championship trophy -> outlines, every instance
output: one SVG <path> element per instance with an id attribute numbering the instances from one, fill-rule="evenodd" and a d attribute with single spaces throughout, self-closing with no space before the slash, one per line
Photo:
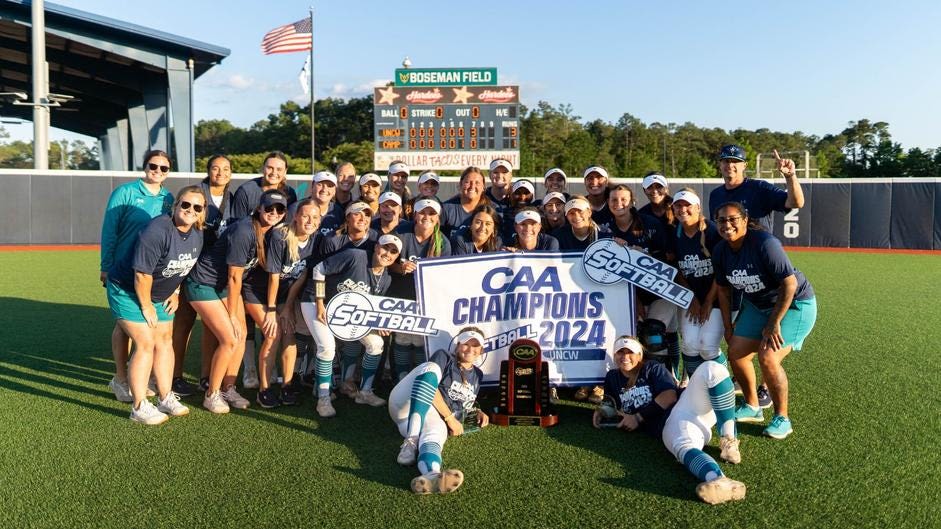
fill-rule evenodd
<path id="1" fill-rule="evenodd" d="M 549 427 L 558 423 L 558 417 L 549 400 L 549 372 L 548 363 L 542 360 L 541 349 L 537 342 L 526 339 L 519 339 L 510 344 L 508 360 L 501 361 L 500 378 L 500 401 L 496 412 L 493 416 L 493 423 L 504 426 L 517 425 Z"/>

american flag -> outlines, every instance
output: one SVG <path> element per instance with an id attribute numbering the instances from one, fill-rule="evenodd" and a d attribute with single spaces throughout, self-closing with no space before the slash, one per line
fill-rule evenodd
<path id="1" fill-rule="evenodd" d="M 312 49 L 312 24 L 310 18 L 306 18 L 294 23 L 278 27 L 268 32 L 264 37 L 261 46 L 264 54 L 286 53 L 293 52 L 306 51 Z"/>

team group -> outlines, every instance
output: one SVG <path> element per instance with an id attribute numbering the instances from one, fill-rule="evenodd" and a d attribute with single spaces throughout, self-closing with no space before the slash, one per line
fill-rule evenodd
<path id="1" fill-rule="evenodd" d="M 707 216 L 702 199 L 690 188 L 671 193 L 666 177 L 652 172 L 641 183 L 649 203 L 638 210 L 630 186 L 610 184 L 606 168 L 592 165 L 583 172 L 585 195 L 569 195 L 564 171 L 555 167 L 544 174 L 545 195 L 537 201 L 534 183 L 514 177 L 508 160 L 494 160 L 487 171 L 473 166 L 462 171 L 457 195 L 442 202 L 437 196 L 440 178 L 430 170 L 419 175 L 416 195 L 407 186 L 410 169 L 401 161 L 391 163 L 385 182 L 374 172 L 358 176 L 350 163 L 314 174 L 309 197 L 300 200 L 286 181 L 287 159 L 277 151 L 266 156 L 261 175 L 231 190 L 231 164 L 224 155 L 211 157 L 203 183 L 182 188 L 174 199 L 163 185 L 171 169 L 168 155 L 160 150 L 145 154 L 143 178 L 114 189 L 105 212 L 101 240 L 101 277 L 116 324 L 111 339 L 116 371 L 109 385 L 119 401 L 132 403 L 131 420 L 154 425 L 190 412 L 179 398 L 202 391 L 204 408 L 216 414 L 251 405 L 236 389 L 237 375 L 243 366 L 243 387 L 258 388 L 256 402 L 263 407 L 298 404 L 303 385 L 313 386 L 319 417 L 335 417 L 332 388 L 366 406 L 387 406 L 404 439 L 397 460 L 419 468 L 410 488 L 417 493 L 453 492 L 465 479 L 459 470 L 442 468 L 441 452 L 448 435 L 460 435 L 479 392 L 482 374 L 475 364 L 486 340 L 481 330 L 471 326 L 458 331 L 450 349 L 427 356 L 420 336 L 374 331 L 355 342 L 337 341 L 326 325 L 326 306 L 337 293 L 352 290 L 415 300 L 414 273 L 417 259 L 485 252 L 583 250 L 600 238 L 611 238 L 679 268 L 678 280 L 696 295 L 687 311 L 644 291 L 638 291 L 639 337 L 620 336 L 614 346 L 615 367 L 606 376 L 603 388 L 579 388 L 573 397 L 600 403 L 605 396 L 614 403 L 612 414 L 599 407 L 592 419 L 596 428 L 605 423 L 662 437 L 666 448 L 698 478 L 697 495 L 709 504 L 744 498 L 746 486 L 725 476 L 712 457 L 702 451 L 717 426 L 723 461 L 741 461 L 735 421 L 764 422 L 763 406 L 774 405 L 774 415 L 763 433 L 779 440 L 793 432 L 788 413 L 788 382 L 781 362 L 793 349 L 799 351 L 817 316 L 813 289 L 770 232 L 770 213 L 803 206 L 803 197 L 793 161 L 776 157 L 787 190 L 745 176 L 746 154 L 740 146 L 726 145 L 719 151 L 718 168 L 725 182 L 710 194 Z M 183 359 L 197 314 L 203 322 L 201 376 L 199 388 L 183 379 Z M 372 388 L 386 349 L 396 384 L 385 401 Z M 737 406 L 729 366 L 744 395 Z M 758 386 L 752 360 L 757 356 L 765 384 Z M 263 338 L 255 356 L 252 343 L 257 325 Z M 277 355 L 281 364 L 280 392 L 275 391 Z M 487 426 L 488 414 L 477 412 L 479 426 Z M 339 349 L 339 377 L 333 374 Z M 725 338 L 728 356 L 719 347 Z"/>

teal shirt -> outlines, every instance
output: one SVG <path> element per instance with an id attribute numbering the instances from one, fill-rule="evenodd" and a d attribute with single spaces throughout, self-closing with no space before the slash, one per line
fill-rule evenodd
<path id="1" fill-rule="evenodd" d="M 162 185 L 157 194 L 152 194 L 145 186 L 142 179 L 119 186 L 112 192 L 106 208 L 102 225 L 100 271 L 108 271 L 116 261 L 127 260 L 132 253 L 139 234 L 153 218 L 170 212 L 174 198 Z"/>

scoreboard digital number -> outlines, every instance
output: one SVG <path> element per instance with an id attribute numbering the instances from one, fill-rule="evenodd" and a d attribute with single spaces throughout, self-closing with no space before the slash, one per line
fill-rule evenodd
<path id="1" fill-rule="evenodd" d="M 514 168 L 519 168 L 520 128 L 518 86 L 406 87 L 375 88 L 374 101 L 375 144 L 374 170 L 385 171 L 393 160 L 401 160 L 416 170 L 461 170 L 472 165 L 487 168 L 492 160 L 502 158 L 509 160 Z"/>

